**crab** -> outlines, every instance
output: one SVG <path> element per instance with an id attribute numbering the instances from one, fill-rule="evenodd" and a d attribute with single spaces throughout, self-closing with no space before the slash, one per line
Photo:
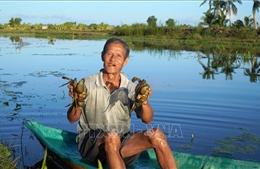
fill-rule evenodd
<path id="1" fill-rule="evenodd" d="M 135 109 L 140 106 L 141 106 L 141 104 L 147 100 L 149 95 L 149 89 L 150 87 L 144 79 L 142 81 L 140 78 L 134 77 L 132 78 L 132 82 L 138 81 L 138 83 L 135 89 L 135 101 L 130 111 L 132 112 Z"/>
<path id="2" fill-rule="evenodd" d="M 76 107 L 80 106 L 78 107 L 83 107 L 84 105 L 84 99 L 86 98 L 87 94 L 87 89 L 85 85 L 85 80 L 83 77 L 78 83 L 76 78 L 72 79 L 65 76 L 62 77 L 62 78 L 70 81 L 60 86 L 61 87 L 68 84 L 72 86 L 73 86 L 73 93 L 72 102 L 65 106 L 67 107 L 73 105 L 77 106 Z M 79 96 L 83 98 L 83 101 L 79 101 Z"/>

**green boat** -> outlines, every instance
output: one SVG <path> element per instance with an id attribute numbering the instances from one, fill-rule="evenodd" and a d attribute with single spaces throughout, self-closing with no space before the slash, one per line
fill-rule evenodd
<path id="1" fill-rule="evenodd" d="M 55 156 L 65 165 L 74 169 L 94 169 L 101 168 L 101 166 L 95 166 L 88 163 L 82 159 L 77 149 L 77 144 L 75 141 L 76 133 L 71 132 L 47 126 L 33 120 L 28 120 L 23 123 L 35 136 L 49 155 Z M 179 152 L 173 151 L 177 165 L 178 169 L 260 169 L 260 163 L 256 162 L 241 160 L 237 160 L 228 158 L 220 157 L 205 156 Z M 157 162 L 156 155 L 153 148 L 142 153 L 138 159 L 132 166 L 128 167 L 130 169 L 159 169 L 160 167 Z M 45 153 L 45 157 L 48 155 Z"/>

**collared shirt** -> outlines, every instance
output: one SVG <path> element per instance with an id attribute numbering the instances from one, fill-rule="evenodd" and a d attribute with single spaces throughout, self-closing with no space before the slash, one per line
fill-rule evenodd
<path id="1" fill-rule="evenodd" d="M 85 78 L 85 84 L 87 88 L 87 97 L 85 100 L 85 107 L 83 108 L 77 129 L 79 134 L 77 139 L 84 138 L 87 133 L 91 130 L 101 129 L 104 131 L 110 131 L 112 130 L 118 132 L 119 135 L 122 135 L 130 131 L 130 126 L 131 120 L 130 113 L 130 109 L 134 101 L 135 89 L 136 84 L 129 80 L 126 75 L 122 73 L 120 74 L 121 78 L 120 87 L 111 93 L 106 87 L 103 81 L 103 75 L 102 70 L 100 72 L 94 75 L 89 76 Z"/>

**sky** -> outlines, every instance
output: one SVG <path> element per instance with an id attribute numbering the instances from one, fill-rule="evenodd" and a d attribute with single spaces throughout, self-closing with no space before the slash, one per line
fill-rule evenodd
<path id="1" fill-rule="evenodd" d="M 181 1 L 172 0 L 164 1 L 117 1 L 100 1 L 102 0 L 92 1 L 83 0 L 79 1 L 47 1 L 49 0 L 41 1 L 0 1 L 0 24 L 7 24 L 11 18 L 20 18 L 22 19 L 21 23 L 32 24 L 62 24 L 66 22 L 76 22 L 77 24 L 81 23 L 89 25 L 94 23 L 97 24 L 103 23 L 116 26 L 126 24 L 130 25 L 136 23 L 147 23 L 147 19 L 151 16 L 155 16 L 157 19 L 157 25 L 165 25 L 165 23 L 169 18 L 174 19 L 177 25 L 184 24 L 195 26 L 202 20 L 200 18 L 205 15 L 203 13 L 207 11 L 208 7 L 207 3 L 202 6 L 199 5 L 203 2 L 203 0 Z M 242 4 L 235 3 L 238 9 L 238 14 L 231 19 L 232 22 L 238 19 L 242 19 L 246 16 L 253 17 L 252 12 L 253 0 L 242 0 Z M 257 14 L 257 19 L 260 24 L 260 10 Z"/>

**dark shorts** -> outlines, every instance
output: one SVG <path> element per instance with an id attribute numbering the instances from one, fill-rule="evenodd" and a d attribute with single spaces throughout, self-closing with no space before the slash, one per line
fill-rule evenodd
<path id="1" fill-rule="evenodd" d="M 104 144 L 102 144 L 99 146 L 98 147 L 97 138 L 102 137 L 104 136 L 104 132 L 101 130 L 91 130 L 90 132 L 85 135 L 84 139 L 80 140 L 80 141 L 78 144 L 78 148 L 80 153 L 84 160 L 88 160 L 87 161 L 92 163 L 97 164 L 97 160 L 99 159 L 103 164 L 106 163 L 106 154 L 104 148 Z M 139 157 L 140 153 L 129 157 L 123 158 L 123 160 L 126 166 L 128 166 L 130 165 Z M 128 133 L 121 137 L 121 141 L 120 150 L 127 142 L 133 134 L 133 133 L 128 132 L 130 133 Z"/>

